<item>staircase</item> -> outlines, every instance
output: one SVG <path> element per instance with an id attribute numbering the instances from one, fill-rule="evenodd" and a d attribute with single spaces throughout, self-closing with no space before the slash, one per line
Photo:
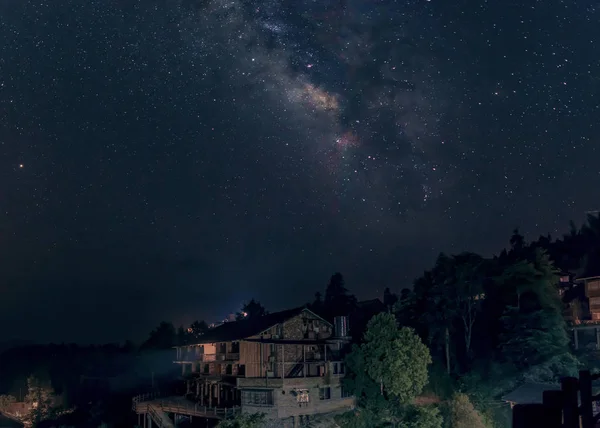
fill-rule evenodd
<path id="1" fill-rule="evenodd" d="M 303 370 L 304 366 L 304 364 L 302 363 L 298 363 L 293 366 L 292 367 L 286 376 L 287 377 L 298 377 Z"/>
<path id="2" fill-rule="evenodd" d="M 165 412 L 154 404 L 149 404 L 147 408 L 148 409 L 148 413 L 152 419 L 155 424 L 160 428 L 175 428 L 175 424 L 171 420 Z"/>

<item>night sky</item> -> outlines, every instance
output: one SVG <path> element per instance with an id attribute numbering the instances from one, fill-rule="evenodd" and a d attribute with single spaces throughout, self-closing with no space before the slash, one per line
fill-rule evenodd
<path id="1" fill-rule="evenodd" d="M 567 232 L 569 219 L 581 223 L 586 211 L 600 209 L 600 24 L 598 0 L 381 1 L 377 0 L 0 0 L 0 337 L 52 341 L 102 342 L 141 338 L 163 319 L 177 323 L 220 319 L 254 296 L 272 311 L 303 304 L 324 288 L 332 272 L 342 271 L 349 289 L 361 299 L 380 296 L 387 285 L 397 292 L 432 264 L 437 253 L 473 250 L 489 256 L 504 247 L 516 225 L 529 237 Z"/>

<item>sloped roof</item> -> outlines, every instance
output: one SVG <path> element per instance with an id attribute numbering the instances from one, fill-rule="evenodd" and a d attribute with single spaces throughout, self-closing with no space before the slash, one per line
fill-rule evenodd
<path id="1" fill-rule="evenodd" d="M 561 386 L 557 384 L 551 384 L 527 382 L 520 386 L 518 388 L 502 397 L 502 401 L 511 402 L 517 404 L 526 404 L 543 403 L 543 391 L 550 391 L 561 390 Z"/>
<path id="2" fill-rule="evenodd" d="M 226 342 L 240 340 L 257 335 L 266 330 L 276 325 L 284 322 L 306 311 L 321 319 L 320 317 L 303 306 L 297 308 L 286 310 L 265 315 L 257 318 L 232 322 L 228 322 L 218 327 L 209 330 L 197 340 L 194 344 L 201 344 L 221 342 Z"/>

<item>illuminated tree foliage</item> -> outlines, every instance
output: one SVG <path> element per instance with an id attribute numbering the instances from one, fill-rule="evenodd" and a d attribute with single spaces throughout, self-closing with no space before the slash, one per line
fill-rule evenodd
<path id="1" fill-rule="evenodd" d="M 217 428 L 262 428 L 265 424 L 265 415 L 261 413 L 255 413 L 253 414 L 240 414 L 233 418 L 225 420 L 221 422 L 217 425 Z"/>
<path id="2" fill-rule="evenodd" d="M 52 419 L 57 415 L 56 398 L 54 391 L 49 382 L 34 376 L 30 376 L 27 380 L 28 392 L 24 401 L 31 406 L 31 409 L 24 419 L 24 422 L 30 425 L 36 426 L 43 421 Z"/>

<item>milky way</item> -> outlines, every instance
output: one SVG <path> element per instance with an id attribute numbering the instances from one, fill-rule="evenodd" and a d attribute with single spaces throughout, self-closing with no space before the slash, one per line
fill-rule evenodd
<path id="1" fill-rule="evenodd" d="M 380 295 L 386 285 L 398 291 L 430 264 L 438 252 L 479 251 L 488 256 L 504 246 L 513 227 L 520 226 L 527 236 L 566 231 L 570 219 L 578 221 L 600 201 L 598 160 L 600 48 L 597 5 L 591 1 L 508 2 L 327 0 L 321 1 L 171 0 L 74 1 L 6 0 L 0 3 L 0 261 L 0 311 L 17 324 L 25 304 L 31 321 L 19 334 L 69 341 L 91 336 L 112 341 L 110 329 L 122 331 L 123 337 L 141 335 L 162 318 L 184 323 L 196 318 L 219 318 L 253 296 L 273 310 L 305 302 L 338 270 L 345 274 L 348 287 L 362 299 Z M 124 329 L 131 317 L 133 306 L 140 322 Z"/>

